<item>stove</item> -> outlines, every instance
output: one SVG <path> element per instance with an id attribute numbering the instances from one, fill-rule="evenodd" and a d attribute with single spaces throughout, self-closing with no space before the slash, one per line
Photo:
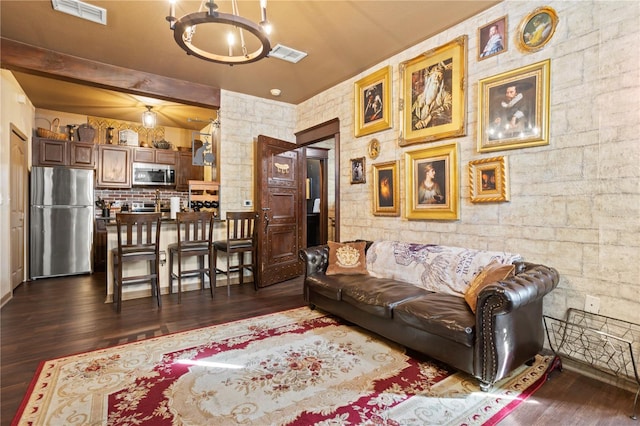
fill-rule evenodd
<path id="1" fill-rule="evenodd" d="M 131 205 L 131 211 L 140 213 L 145 212 L 155 212 L 155 204 L 151 203 L 133 202 Z M 171 209 L 163 203 L 161 203 L 161 207 L 160 212 L 167 212 Z"/>

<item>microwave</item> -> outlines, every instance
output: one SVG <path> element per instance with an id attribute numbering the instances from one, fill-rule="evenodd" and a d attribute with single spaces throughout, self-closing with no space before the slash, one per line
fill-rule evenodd
<path id="1" fill-rule="evenodd" d="M 132 170 L 133 174 L 133 186 L 175 186 L 176 181 L 175 168 L 171 165 L 158 164 L 140 163 L 135 163 L 134 161 Z"/>

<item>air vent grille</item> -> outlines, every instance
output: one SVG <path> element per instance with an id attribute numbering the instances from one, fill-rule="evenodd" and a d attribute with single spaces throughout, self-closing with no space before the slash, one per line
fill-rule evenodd
<path id="1" fill-rule="evenodd" d="M 58 11 L 90 21 L 105 25 L 107 22 L 107 13 L 106 9 L 99 7 L 77 0 L 52 0 L 54 10 Z"/>
<path id="2" fill-rule="evenodd" d="M 303 59 L 303 58 L 307 56 L 307 53 L 279 44 L 278 44 L 269 52 L 269 57 L 275 58 L 287 61 L 292 63 L 296 63 Z"/>

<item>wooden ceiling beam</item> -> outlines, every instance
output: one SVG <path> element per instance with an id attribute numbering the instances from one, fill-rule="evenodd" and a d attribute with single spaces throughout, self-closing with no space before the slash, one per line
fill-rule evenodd
<path id="1" fill-rule="evenodd" d="M 207 108 L 220 109 L 220 89 L 200 84 L 116 66 L 57 52 L 41 48 L 2 37 L 0 41 L 0 66 L 5 69 L 43 76 L 51 78 L 143 96 Z"/>

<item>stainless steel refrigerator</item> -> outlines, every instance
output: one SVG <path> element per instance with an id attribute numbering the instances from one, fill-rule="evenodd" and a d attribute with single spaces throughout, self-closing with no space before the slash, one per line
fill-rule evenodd
<path id="1" fill-rule="evenodd" d="M 32 279 L 48 277 L 92 273 L 92 248 L 93 242 L 94 208 L 93 170 L 75 169 L 60 167 L 33 167 L 31 172 L 30 187 L 30 275 Z"/>

